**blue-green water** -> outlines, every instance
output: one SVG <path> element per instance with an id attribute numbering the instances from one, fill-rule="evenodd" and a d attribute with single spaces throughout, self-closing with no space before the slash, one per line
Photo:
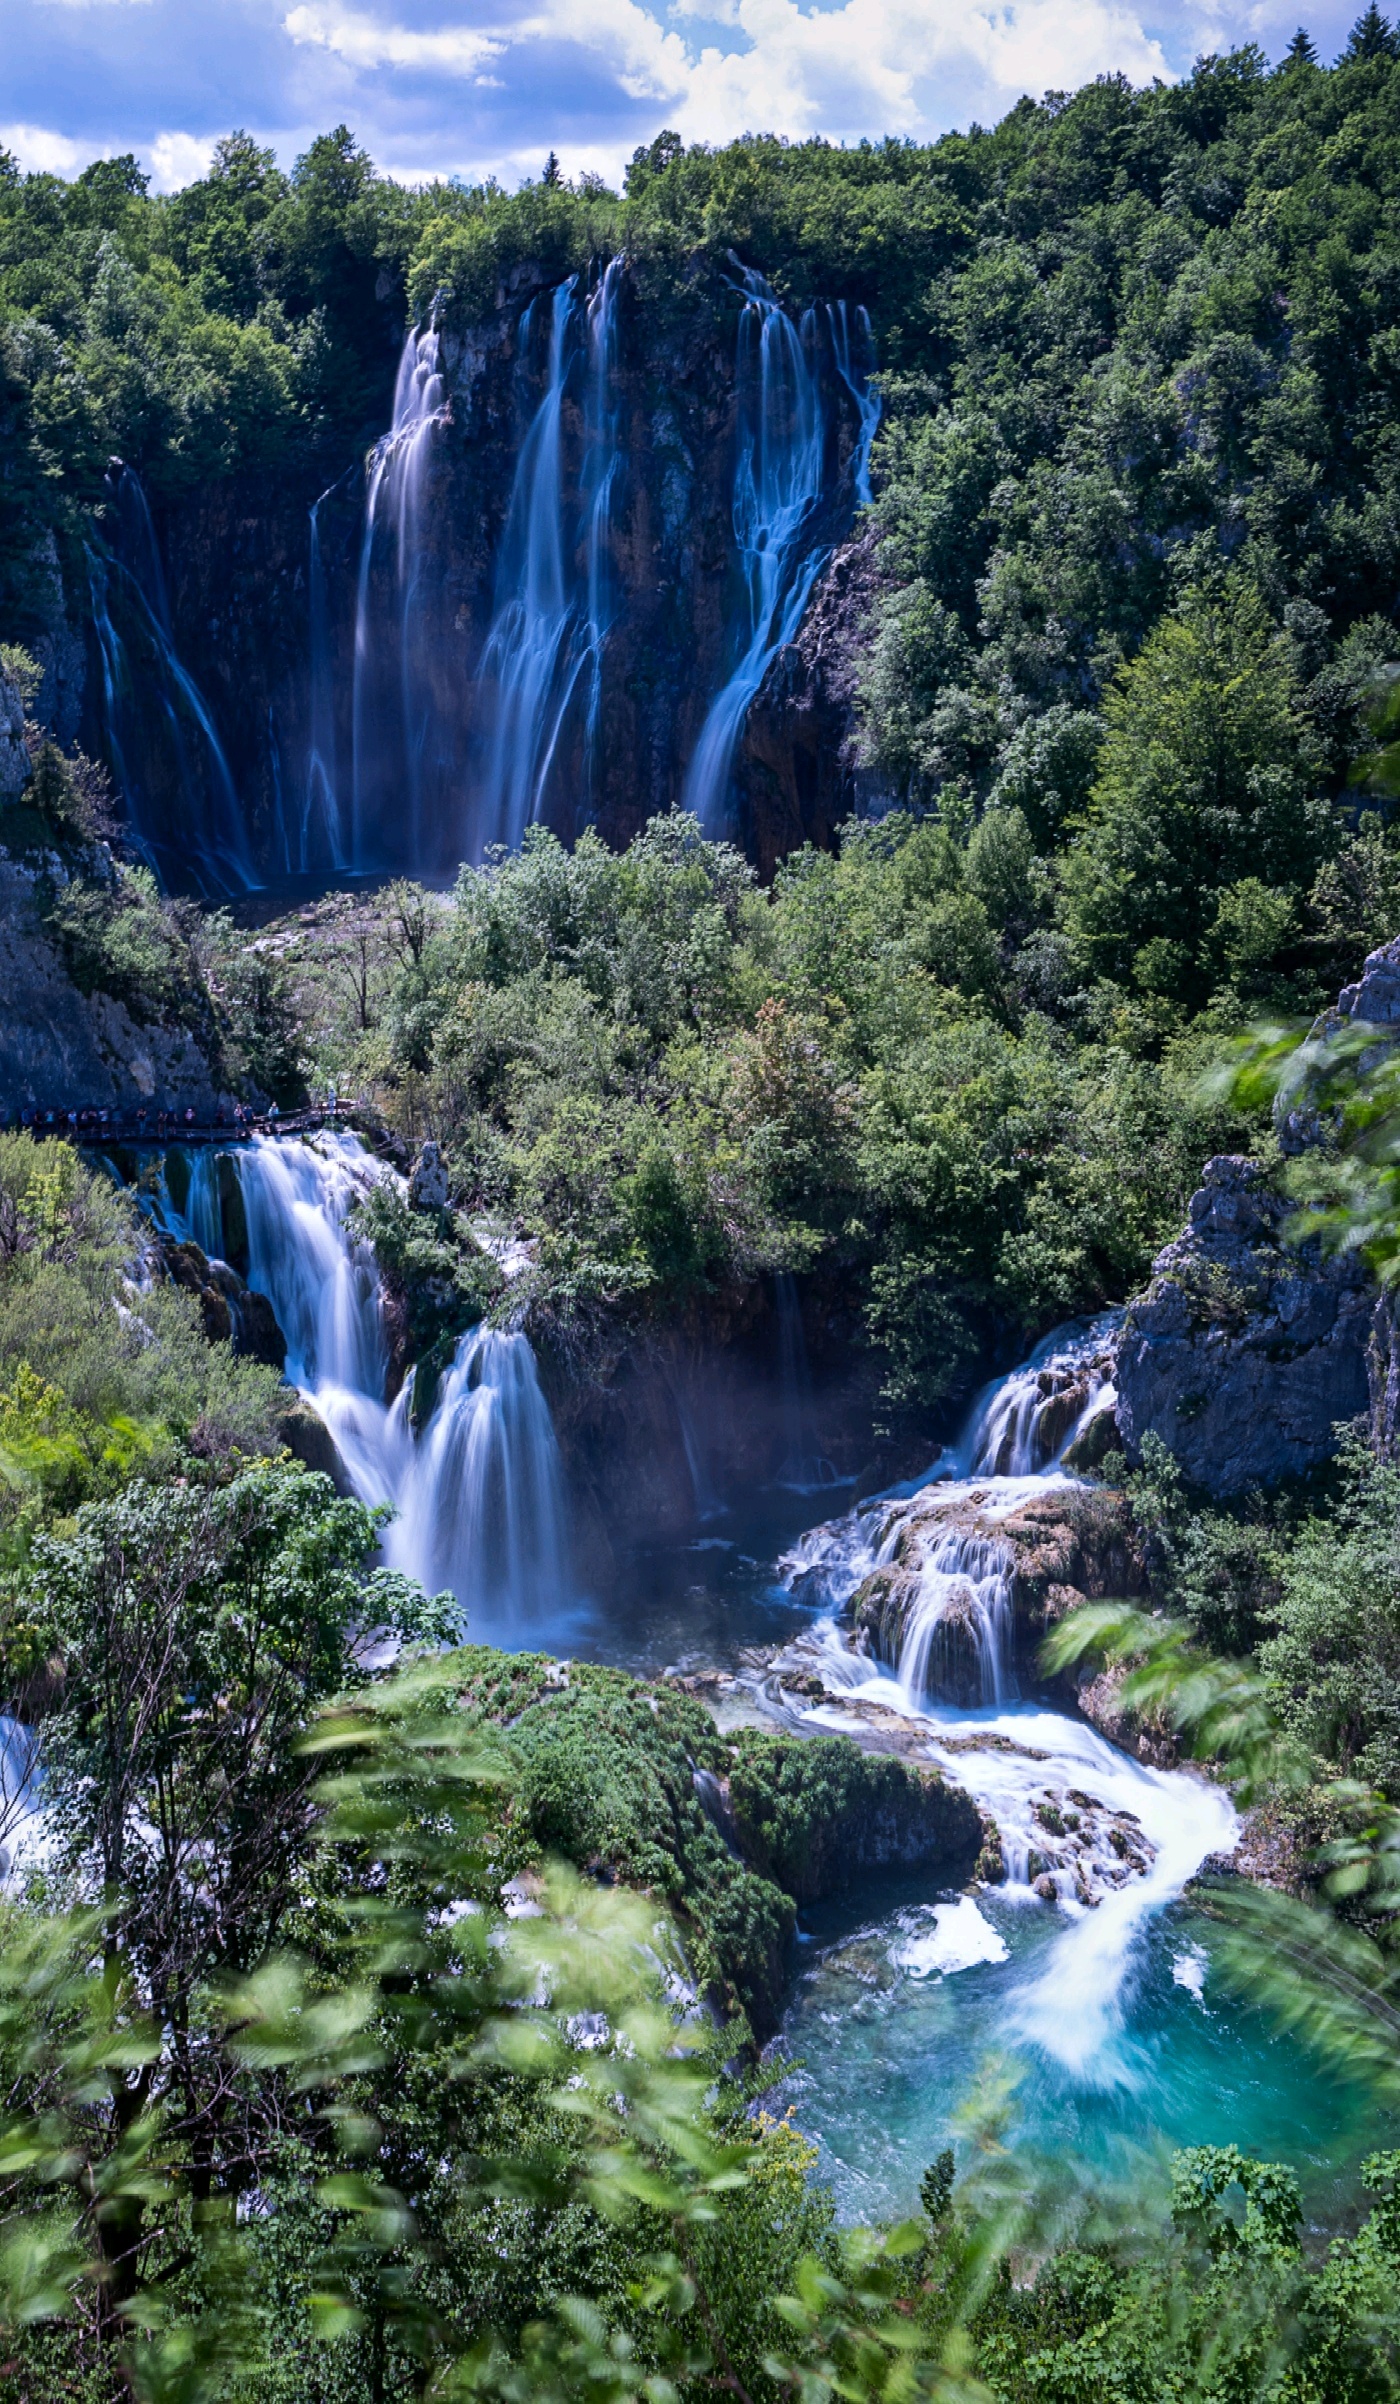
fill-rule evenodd
<path id="1" fill-rule="evenodd" d="M 1115 2026 L 1089 2060 L 1070 2065 L 1024 2033 L 1025 2000 L 1038 1994 L 1066 1926 L 1059 1906 L 987 1891 L 977 1897 L 977 1912 L 1007 1947 L 1006 1959 L 922 1973 L 896 1957 L 914 1955 L 931 1924 L 930 1892 L 905 1882 L 863 1905 L 804 1914 L 798 1984 L 776 2051 L 801 2060 L 775 2097 L 819 2147 L 821 2175 L 830 2181 L 844 2219 L 866 2220 L 916 2209 L 919 2175 L 946 2144 L 967 2160 L 969 2108 L 1004 2082 L 1005 2137 L 1112 2180 L 1131 2171 L 1133 2156 L 1193 2144 L 1226 2143 L 1297 2168 L 1310 2209 L 1330 2219 L 1351 2197 L 1350 2165 L 1380 2136 L 1359 2095 L 1320 2073 L 1314 2061 L 1225 1989 L 1210 1967 L 1211 1924 L 1182 1902 L 1170 1905 L 1147 1926 L 1127 1967 Z"/>

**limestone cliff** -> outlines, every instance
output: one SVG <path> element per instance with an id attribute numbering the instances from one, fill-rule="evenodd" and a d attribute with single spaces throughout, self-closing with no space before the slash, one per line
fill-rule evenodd
<path id="1" fill-rule="evenodd" d="M 1274 1193 L 1256 1163 L 1230 1155 L 1207 1162 L 1185 1233 L 1158 1256 L 1149 1288 L 1129 1308 L 1118 1344 L 1118 1428 L 1129 1459 L 1138 1462 L 1148 1429 L 1164 1440 L 1192 1484 L 1218 1496 L 1313 1470 L 1335 1450 L 1335 1426 L 1361 1415 L 1368 1403 L 1366 1355 L 1376 1297 L 1363 1268 L 1354 1258 L 1324 1259 L 1314 1246 L 1285 1244 L 1282 1229 L 1290 1208 Z"/>
<path id="2" fill-rule="evenodd" d="M 197 691 L 218 737 L 258 878 L 331 877 L 353 863 L 442 876 L 480 849 L 474 815 L 498 704 L 505 555 L 534 541 L 518 473 L 559 362 L 550 323 L 557 301 L 537 269 L 523 269 L 485 323 L 440 334 L 440 405 L 418 429 L 409 572 L 401 533 L 387 519 L 391 450 L 343 463 L 338 478 L 227 477 L 154 507 L 123 574 L 109 580 L 113 640 L 157 682 L 151 613 L 135 610 L 129 588 L 143 557 L 162 560 L 169 652 L 179 663 L 177 710 Z M 655 812 L 678 802 L 708 708 L 742 650 L 753 565 L 742 560 L 736 532 L 736 461 L 743 442 L 736 337 L 745 295 L 732 274 L 697 265 L 679 304 L 641 288 L 632 267 L 616 270 L 605 428 L 587 351 L 592 302 L 578 294 L 571 323 L 576 367 L 558 381 L 556 524 L 522 573 L 522 591 L 587 589 L 592 634 L 539 768 L 538 813 L 569 839 L 587 822 L 621 845 Z M 871 594 L 870 548 L 846 543 L 855 513 L 860 410 L 827 351 L 811 359 L 826 421 L 821 479 L 801 539 L 819 577 L 811 603 L 756 694 L 735 764 L 736 831 L 765 872 L 797 841 L 826 839 L 851 800 L 849 654 Z M 183 780 L 199 784 L 199 811 L 215 811 L 212 756 L 192 720 L 183 746 L 168 739 L 169 712 L 152 708 L 125 724 L 123 752 L 171 860 L 190 814 Z M 85 741 L 111 754 L 102 675 L 89 674 Z M 596 558 L 582 556 L 597 520 L 593 482 L 605 436 L 609 497 Z M 119 543 L 121 510 L 110 500 L 103 527 Z M 371 499 L 379 531 L 365 540 Z"/>
<path id="3" fill-rule="evenodd" d="M 13 857 L 0 850 L 0 1112 L 151 1104 L 192 1105 L 202 1117 L 212 1111 L 216 1095 L 209 1065 L 189 1032 L 182 1027 L 136 1021 L 122 1002 L 103 992 L 81 993 L 43 922 L 46 884 L 63 870 L 56 858 L 46 864 Z"/>

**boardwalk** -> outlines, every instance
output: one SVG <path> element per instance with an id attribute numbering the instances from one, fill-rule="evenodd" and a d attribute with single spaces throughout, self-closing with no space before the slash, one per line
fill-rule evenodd
<path id="1" fill-rule="evenodd" d="M 235 1124 L 230 1117 L 189 1121 L 182 1112 L 54 1112 L 13 1114 L 9 1122 L 40 1138 L 52 1137 L 93 1149 L 182 1146 L 228 1148 L 256 1137 L 296 1137 L 328 1127 L 359 1130 L 364 1115 L 348 1103 L 336 1106 L 275 1115 L 251 1114 Z"/>

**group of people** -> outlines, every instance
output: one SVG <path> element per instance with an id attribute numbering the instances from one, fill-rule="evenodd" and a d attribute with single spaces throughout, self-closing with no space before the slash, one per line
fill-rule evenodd
<path id="1" fill-rule="evenodd" d="M 39 1136 L 59 1136 L 81 1141 L 171 1141 L 194 1134 L 206 1137 L 244 1139 L 258 1132 L 277 1132 L 282 1116 L 274 1101 L 261 1113 L 248 1104 L 216 1105 L 211 1115 L 198 1113 L 192 1105 L 148 1107 L 145 1103 L 119 1108 L 89 1106 L 45 1110 L 22 1108 L 11 1115 L 10 1123 Z M 340 1106 L 333 1094 L 327 1104 L 327 1115 L 335 1116 Z"/>

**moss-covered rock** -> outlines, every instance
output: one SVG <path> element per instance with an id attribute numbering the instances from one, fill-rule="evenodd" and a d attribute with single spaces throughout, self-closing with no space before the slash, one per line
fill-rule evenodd
<path id="1" fill-rule="evenodd" d="M 743 2012 L 758 2042 L 774 2031 L 781 2013 L 796 1905 L 841 1890 L 857 1875 L 894 1867 L 931 1867 L 942 1884 L 961 1885 L 971 1876 L 982 1840 L 981 1820 L 972 1799 L 934 1772 L 864 1753 L 847 1737 L 789 1738 L 746 1729 L 729 1741 L 700 1702 L 670 1684 L 648 1685 L 618 1671 L 472 1647 L 460 1653 L 464 1695 L 501 1729 L 519 1772 L 511 1824 L 542 1852 L 557 1853 L 597 1876 L 624 1880 L 664 1900 L 681 1927 L 697 1979 L 726 2013 Z"/>
<path id="2" fill-rule="evenodd" d="M 859 1876 L 894 1868 L 931 1867 L 950 1885 L 962 1885 L 972 1874 L 982 1842 L 982 1821 L 972 1797 L 936 1772 L 892 1757 L 865 1753 L 847 1736 L 792 1738 L 749 1729 L 738 1733 L 727 1791 L 738 1843 L 746 1858 L 799 1902 L 811 1902 L 849 1887 Z"/>

